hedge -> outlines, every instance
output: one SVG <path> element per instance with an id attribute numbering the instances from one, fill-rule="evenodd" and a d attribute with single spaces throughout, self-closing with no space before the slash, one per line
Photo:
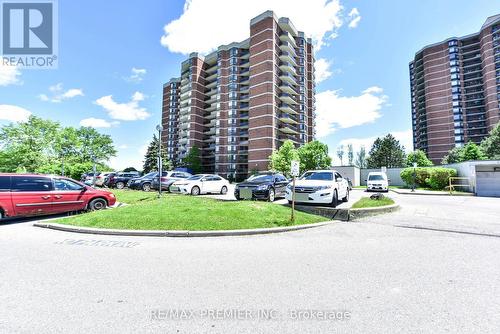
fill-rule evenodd
<path id="1" fill-rule="evenodd" d="M 415 176 L 416 185 L 419 187 L 431 188 L 437 190 L 444 190 L 449 183 L 449 177 L 453 177 L 457 175 L 457 170 L 452 168 L 434 167 L 416 167 L 415 170 L 416 178 Z M 413 178 L 414 168 L 406 168 L 401 171 L 400 175 L 404 182 L 409 186 L 413 185 Z"/>

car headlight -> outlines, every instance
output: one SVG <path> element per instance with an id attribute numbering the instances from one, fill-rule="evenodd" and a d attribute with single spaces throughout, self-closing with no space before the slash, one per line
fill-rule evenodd
<path id="1" fill-rule="evenodd" d="M 329 189 L 333 186 L 330 185 L 327 185 L 323 186 L 319 186 L 314 189 L 317 191 Z"/>
<path id="2" fill-rule="evenodd" d="M 259 185 L 257 188 L 257 190 L 266 190 L 268 189 L 268 185 Z"/>

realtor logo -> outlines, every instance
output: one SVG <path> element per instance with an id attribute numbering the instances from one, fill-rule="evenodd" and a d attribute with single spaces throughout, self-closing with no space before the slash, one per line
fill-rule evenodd
<path id="1" fill-rule="evenodd" d="M 56 2 L 49 0 L 33 0 L 29 2 L 5 0 L 1 2 L 1 27 L 2 64 L 23 67 L 35 67 L 42 68 L 53 67 L 57 59 L 56 53 L 57 49 L 57 38 L 56 31 L 57 25 Z"/>

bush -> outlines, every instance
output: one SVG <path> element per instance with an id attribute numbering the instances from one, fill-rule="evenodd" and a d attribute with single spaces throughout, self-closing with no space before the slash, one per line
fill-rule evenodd
<path id="1" fill-rule="evenodd" d="M 415 180 L 417 187 L 422 187 L 431 188 L 437 190 L 442 190 L 446 188 L 449 184 L 449 177 L 453 177 L 457 175 L 457 171 L 452 168 L 430 167 L 419 167 L 415 169 L 416 176 Z M 409 186 L 413 186 L 413 176 L 414 168 L 406 168 L 401 171 L 400 175 L 404 182 Z"/>
<path id="2" fill-rule="evenodd" d="M 416 178 L 415 176 L 416 185 L 421 187 L 425 187 L 428 186 L 427 180 L 430 176 L 432 168 L 422 167 L 417 167 L 415 170 Z M 409 186 L 413 185 L 413 175 L 414 169 L 412 168 L 406 168 L 401 171 L 400 175 L 404 182 Z"/>
<path id="3" fill-rule="evenodd" d="M 457 175 L 457 171 L 455 169 L 451 168 L 433 168 L 430 176 L 427 182 L 430 187 L 431 188 L 435 190 L 441 190 L 446 188 L 449 184 L 449 179 L 450 177 L 454 177 Z"/>

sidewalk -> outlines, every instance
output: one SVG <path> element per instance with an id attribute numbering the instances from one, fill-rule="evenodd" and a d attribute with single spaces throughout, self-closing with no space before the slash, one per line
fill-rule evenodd
<path id="1" fill-rule="evenodd" d="M 409 189 L 390 188 L 389 190 L 393 192 L 398 194 L 409 195 L 427 195 L 448 196 L 476 196 L 472 193 L 458 192 L 454 192 L 451 194 L 447 191 L 436 191 L 428 190 L 416 189 L 413 193 L 411 189 Z"/>

